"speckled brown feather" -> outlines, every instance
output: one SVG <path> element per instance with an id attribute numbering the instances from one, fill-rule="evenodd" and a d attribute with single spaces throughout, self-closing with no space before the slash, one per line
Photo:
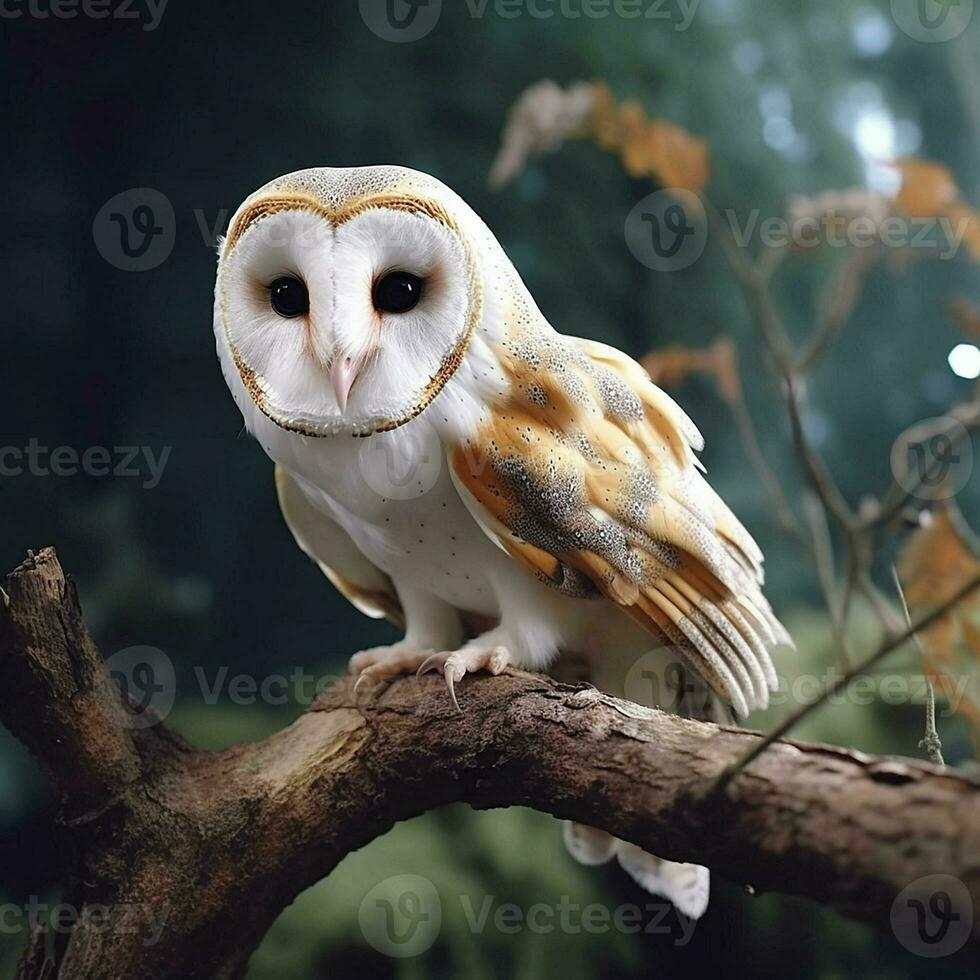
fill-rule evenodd
<path id="1" fill-rule="evenodd" d="M 542 329 L 527 328 L 498 345 L 499 361 L 511 384 L 508 396 L 495 406 L 475 437 L 455 447 L 450 457 L 455 480 L 485 529 L 516 559 L 563 593 L 578 597 L 604 595 L 654 634 L 677 646 L 711 687 L 741 714 L 765 703 L 776 678 L 767 647 L 788 637 L 762 596 L 762 555 L 752 538 L 703 479 L 693 450 L 702 448 L 701 436 L 682 410 L 630 358 L 604 345 L 564 337 Z"/>

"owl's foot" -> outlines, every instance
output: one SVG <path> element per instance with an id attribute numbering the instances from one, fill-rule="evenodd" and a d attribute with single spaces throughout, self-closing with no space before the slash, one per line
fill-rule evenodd
<path id="1" fill-rule="evenodd" d="M 348 669 L 350 673 L 357 675 L 353 690 L 355 698 L 363 684 L 374 685 L 394 679 L 399 676 L 413 674 L 433 653 L 432 649 L 419 650 L 407 645 L 401 643 L 390 646 L 383 646 L 364 650 L 351 657 Z"/>
<path id="2" fill-rule="evenodd" d="M 467 674 L 484 670 L 495 676 L 503 672 L 507 666 L 513 665 L 514 661 L 509 650 L 501 645 L 492 646 L 468 644 L 459 650 L 434 653 L 422 662 L 418 669 L 418 676 L 437 670 L 442 670 L 453 703 L 457 711 L 461 711 L 455 691 L 455 684 Z"/>

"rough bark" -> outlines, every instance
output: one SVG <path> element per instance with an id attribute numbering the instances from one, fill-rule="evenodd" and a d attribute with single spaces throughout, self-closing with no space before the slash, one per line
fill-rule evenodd
<path id="1" fill-rule="evenodd" d="M 593 690 L 522 673 L 468 679 L 462 687 L 463 714 L 455 713 L 440 679 L 401 680 L 376 697 L 354 701 L 347 680 L 334 685 L 299 721 L 268 739 L 218 752 L 196 750 L 162 724 L 135 729 L 120 723 L 133 708 L 123 705 L 84 626 L 74 588 L 50 548 L 27 560 L 6 579 L 7 600 L 0 603 L 0 719 L 31 749 L 62 797 L 57 832 L 64 854 L 65 901 L 81 914 L 68 935 L 32 935 L 20 971 L 24 980 L 49 976 L 53 959 L 59 978 L 239 978 L 250 954 L 283 907 L 343 859 L 403 819 L 456 800 L 481 808 L 523 805 L 600 827 L 670 859 L 699 861 L 738 883 L 806 896 L 853 917 L 886 926 L 894 896 L 920 876 L 944 872 L 963 880 L 980 910 L 980 783 L 912 760 L 876 758 L 829 746 L 779 742 L 717 794 L 710 791 L 714 778 L 760 736 L 752 732 L 693 722 L 610 698 Z"/>

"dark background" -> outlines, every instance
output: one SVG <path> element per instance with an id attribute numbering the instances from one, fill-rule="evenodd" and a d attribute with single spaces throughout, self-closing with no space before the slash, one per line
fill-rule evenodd
<path id="1" fill-rule="evenodd" d="M 393 638 L 393 629 L 357 615 L 295 547 L 277 512 L 269 460 L 246 435 L 217 368 L 211 318 L 215 240 L 244 196 L 273 176 L 308 166 L 398 163 L 433 173 L 458 191 L 490 224 L 553 324 L 564 333 L 600 338 L 636 355 L 669 342 L 704 346 L 723 333 L 738 340 L 748 398 L 770 460 L 792 488 L 798 486 L 784 414 L 757 352 L 747 314 L 714 241 L 695 266 L 674 274 L 653 274 L 631 258 L 623 238 L 624 217 L 651 186 L 627 177 L 616 159 L 581 141 L 531 164 L 512 186 L 493 193 L 485 180 L 509 105 L 533 81 L 605 78 L 616 93 L 707 138 L 713 157 L 712 199 L 721 207 L 779 215 L 791 195 L 866 183 L 871 156 L 913 154 L 942 160 L 953 170 L 967 199 L 979 203 L 980 43 L 975 22 L 955 43 L 921 44 L 898 29 L 887 2 L 703 0 L 689 31 L 675 32 L 670 23 L 530 17 L 471 16 L 464 2 L 447 2 L 437 29 L 421 41 L 398 45 L 375 37 L 352 2 L 204 3 L 171 0 L 153 32 L 130 20 L 0 19 L 5 296 L 0 369 L 3 446 L 144 446 L 171 451 L 160 485 L 147 489 L 143 477 L 0 476 L 0 567 L 12 569 L 29 549 L 53 543 L 78 582 L 88 623 L 106 655 L 138 644 L 160 648 L 175 664 L 179 698 L 170 721 L 200 742 L 217 745 L 263 734 L 287 722 L 303 706 L 204 704 L 193 668 L 212 676 L 223 665 L 259 677 L 301 666 L 326 677 L 358 649 Z M 962 963 L 916 960 L 894 941 L 804 903 L 775 896 L 751 901 L 733 885 L 718 883 L 713 905 L 689 946 L 677 948 L 673 936 L 470 935 L 454 896 L 492 894 L 502 901 L 646 902 L 619 870 L 585 871 L 570 863 L 551 819 L 518 810 L 484 815 L 455 808 L 410 822 L 355 856 L 286 913 L 253 963 L 250 977 L 379 975 L 424 976 L 668 975 L 678 970 L 732 970 L 813 977 L 959 975 Z M 900 431 L 970 393 L 945 363 L 948 350 L 963 339 L 944 311 L 950 293 L 980 299 L 975 265 L 961 259 L 873 273 L 849 328 L 814 381 L 807 424 L 851 500 L 889 484 L 889 448 Z M 771 597 L 806 652 L 780 670 L 817 669 L 831 657 L 813 572 L 780 532 L 712 385 L 695 379 L 677 394 L 706 434 L 710 477 L 767 550 Z M 0 733 L 0 902 L 54 895 L 55 847 L 47 832 L 51 803 L 29 758 Z M 357 903 L 376 881 L 404 871 L 435 881 L 446 912 L 440 939 L 421 960 L 387 960 L 366 944 L 357 927 Z M 92 221 L 111 197 L 137 187 L 154 188 L 172 202 L 175 244 L 167 260 L 142 273 L 118 269 L 96 248 Z M 879 751 L 917 753 L 920 708 L 830 707 L 803 733 Z M 825 299 L 825 262 L 780 279 L 778 300 L 797 335 Z M 25 935 L 0 932 L 0 969 L 9 971 Z M 953 761 L 967 755 L 966 735 L 955 722 L 943 729 Z M 774 118 L 792 121 L 796 139 L 770 146 Z M 969 515 L 976 511 L 975 480 L 960 502 Z"/>

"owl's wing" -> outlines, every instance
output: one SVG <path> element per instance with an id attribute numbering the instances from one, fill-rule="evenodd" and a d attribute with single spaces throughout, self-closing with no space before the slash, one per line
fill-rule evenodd
<path id="1" fill-rule="evenodd" d="M 653 383 L 638 363 L 609 346 L 554 334 L 503 342 L 498 351 L 501 367 L 512 382 L 507 400 L 495 406 L 475 437 L 450 449 L 450 467 L 458 491 L 485 532 L 515 559 L 556 588 L 576 597 L 600 592 L 653 633 L 679 648 L 693 669 L 741 715 L 768 703 L 768 691 L 778 683 L 768 648 L 778 642 L 791 642 L 762 594 L 762 554 L 753 539 L 704 479 L 694 452 L 704 445 L 698 430 L 679 406 Z"/>
<path id="2" fill-rule="evenodd" d="M 404 614 L 396 591 L 389 577 L 365 557 L 344 529 L 330 517 L 312 504 L 300 485 L 285 469 L 277 465 L 275 469 L 275 481 L 280 506 L 284 519 L 300 549 L 316 562 L 330 582 L 361 612 L 373 618 L 386 618 L 397 625 L 404 626 Z"/>

